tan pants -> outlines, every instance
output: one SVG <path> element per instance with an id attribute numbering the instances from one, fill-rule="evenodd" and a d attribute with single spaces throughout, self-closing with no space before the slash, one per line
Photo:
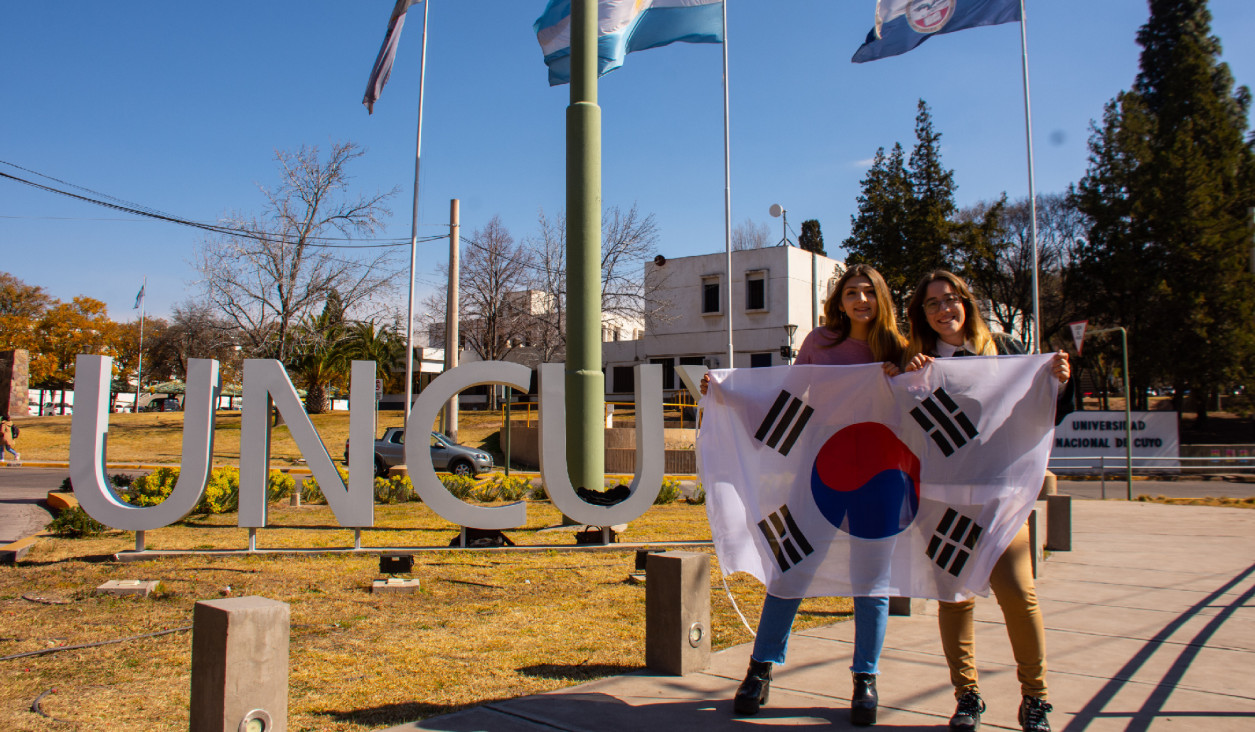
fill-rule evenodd
<path id="1" fill-rule="evenodd" d="M 1029 531 L 1026 523 L 993 567 L 990 579 L 990 586 L 1001 608 L 1017 667 L 1017 675 L 1023 695 L 1045 699 L 1047 695 L 1044 624 L 1037 601 L 1032 571 Z M 975 597 L 961 602 L 939 602 L 940 634 L 956 697 L 967 691 L 978 691 L 978 675 L 975 663 L 974 618 Z"/>

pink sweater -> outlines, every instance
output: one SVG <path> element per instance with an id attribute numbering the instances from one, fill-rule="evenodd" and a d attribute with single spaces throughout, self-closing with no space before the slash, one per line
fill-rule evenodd
<path id="1" fill-rule="evenodd" d="M 836 340 L 834 332 L 825 327 L 820 327 L 811 331 L 804 339 L 794 364 L 803 365 L 855 365 L 875 362 L 871 349 L 866 342 L 847 338 L 836 346 L 827 347 Z"/>

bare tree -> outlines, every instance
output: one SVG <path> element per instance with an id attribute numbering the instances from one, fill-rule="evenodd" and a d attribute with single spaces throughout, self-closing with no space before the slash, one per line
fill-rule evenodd
<path id="1" fill-rule="evenodd" d="M 767 224 L 756 223 L 747 217 L 744 221 L 734 226 L 732 234 L 732 250 L 739 251 L 764 248 L 771 245 L 771 239 L 770 229 Z"/>
<path id="2" fill-rule="evenodd" d="M 525 241 L 532 254 L 532 260 L 535 265 L 530 274 L 530 288 L 549 294 L 549 307 L 537 314 L 533 323 L 530 343 L 535 348 L 540 363 L 556 362 L 565 358 L 566 334 L 566 302 L 567 294 L 565 217 L 561 214 L 554 218 L 548 218 L 542 209 L 538 215 L 538 235 Z"/>
<path id="3" fill-rule="evenodd" d="M 180 379 L 186 379 L 188 361 L 192 358 L 216 358 L 222 365 L 224 383 L 239 383 L 239 364 L 235 351 L 238 331 L 233 323 L 217 316 L 215 306 L 203 301 L 188 300 L 174 306 L 172 317 L 164 329 L 147 332 L 145 366 L 150 372 L 171 374 Z"/>
<path id="4" fill-rule="evenodd" d="M 395 275 L 388 253 L 355 254 L 352 248 L 329 248 L 328 236 L 369 235 L 379 229 L 382 218 L 390 213 L 384 203 L 395 191 L 365 195 L 350 195 L 347 165 L 364 153 L 355 143 L 335 143 L 326 159 L 320 158 L 318 147 L 303 147 L 295 152 L 276 151 L 282 183 L 274 189 L 261 188 L 268 202 L 261 217 L 231 217 L 222 223 L 233 232 L 208 240 L 201 246 L 196 263 L 207 299 L 240 329 L 251 355 L 275 357 L 285 362 L 293 353 L 293 338 L 298 322 L 315 313 L 332 291 L 338 292 L 346 310 L 361 306 L 387 291 Z"/>

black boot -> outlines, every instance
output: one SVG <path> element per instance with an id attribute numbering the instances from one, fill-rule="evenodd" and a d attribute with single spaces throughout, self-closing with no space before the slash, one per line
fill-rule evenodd
<path id="1" fill-rule="evenodd" d="M 985 711 L 986 707 L 978 692 L 973 690 L 968 690 L 958 697 L 955 714 L 950 718 L 949 729 L 953 732 L 976 732 L 980 726 L 981 714 Z"/>
<path id="2" fill-rule="evenodd" d="M 733 708 L 735 714 L 748 716 L 757 714 L 761 706 L 767 704 L 772 674 L 772 663 L 757 661 L 751 658 L 746 677 L 740 685 L 735 695 Z"/>
<path id="3" fill-rule="evenodd" d="M 1052 732 L 1047 717 L 1048 712 L 1052 711 L 1052 706 L 1044 699 L 1024 695 L 1018 714 L 1018 718 L 1024 732 Z"/>
<path id="4" fill-rule="evenodd" d="M 858 726 L 870 726 L 876 723 L 878 699 L 876 688 L 876 675 L 867 673 L 853 673 L 853 688 L 851 704 L 851 723 Z"/>

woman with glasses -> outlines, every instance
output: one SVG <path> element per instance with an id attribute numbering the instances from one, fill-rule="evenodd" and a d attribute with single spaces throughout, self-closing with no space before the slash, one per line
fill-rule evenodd
<path id="1" fill-rule="evenodd" d="M 925 276 L 917 286 L 907 308 L 911 330 L 905 371 L 915 371 L 939 357 L 1024 354 L 1024 346 L 1006 335 L 990 333 L 976 306 L 971 292 L 963 280 L 948 271 L 936 270 Z M 1050 732 L 1047 714 L 1052 709 L 1047 699 L 1044 625 L 1036 597 L 1032 571 L 1029 531 L 1026 523 L 994 566 L 989 583 L 1001 608 L 1017 666 L 1017 674 L 1023 696 L 1018 719 L 1025 732 Z M 939 621 L 941 638 L 957 700 L 956 711 L 948 723 L 951 730 L 970 732 L 979 728 L 981 715 L 987 708 L 979 693 L 974 647 L 974 597 L 960 602 L 940 602 Z M 1069 383 L 1070 369 L 1066 352 L 1055 353 L 1051 373 L 1063 383 Z M 1071 388 L 1062 390 L 1055 422 L 1070 410 Z"/>
<path id="2" fill-rule="evenodd" d="M 892 297 L 882 276 L 872 267 L 862 264 L 852 266 L 842 275 L 824 306 L 825 325 L 811 331 L 800 346 L 795 365 L 850 365 L 881 363 L 889 376 L 896 375 L 906 342 L 897 327 Z M 765 598 L 747 673 L 734 698 L 734 713 L 741 715 L 756 715 L 768 699 L 773 664 L 784 664 L 791 627 L 801 603 L 801 598 L 783 598 L 769 594 Z M 876 684 L 879 657 L 883 644 L 888 614 L 889 597 L 854 597 L 855 637 L 851 669 L 853 681 L 850 718 L 853 725 L 875 725 L 878 703 Z M 709 379 L 706 375 L 700 385 L 701 394 L 706 394 Z"/>

